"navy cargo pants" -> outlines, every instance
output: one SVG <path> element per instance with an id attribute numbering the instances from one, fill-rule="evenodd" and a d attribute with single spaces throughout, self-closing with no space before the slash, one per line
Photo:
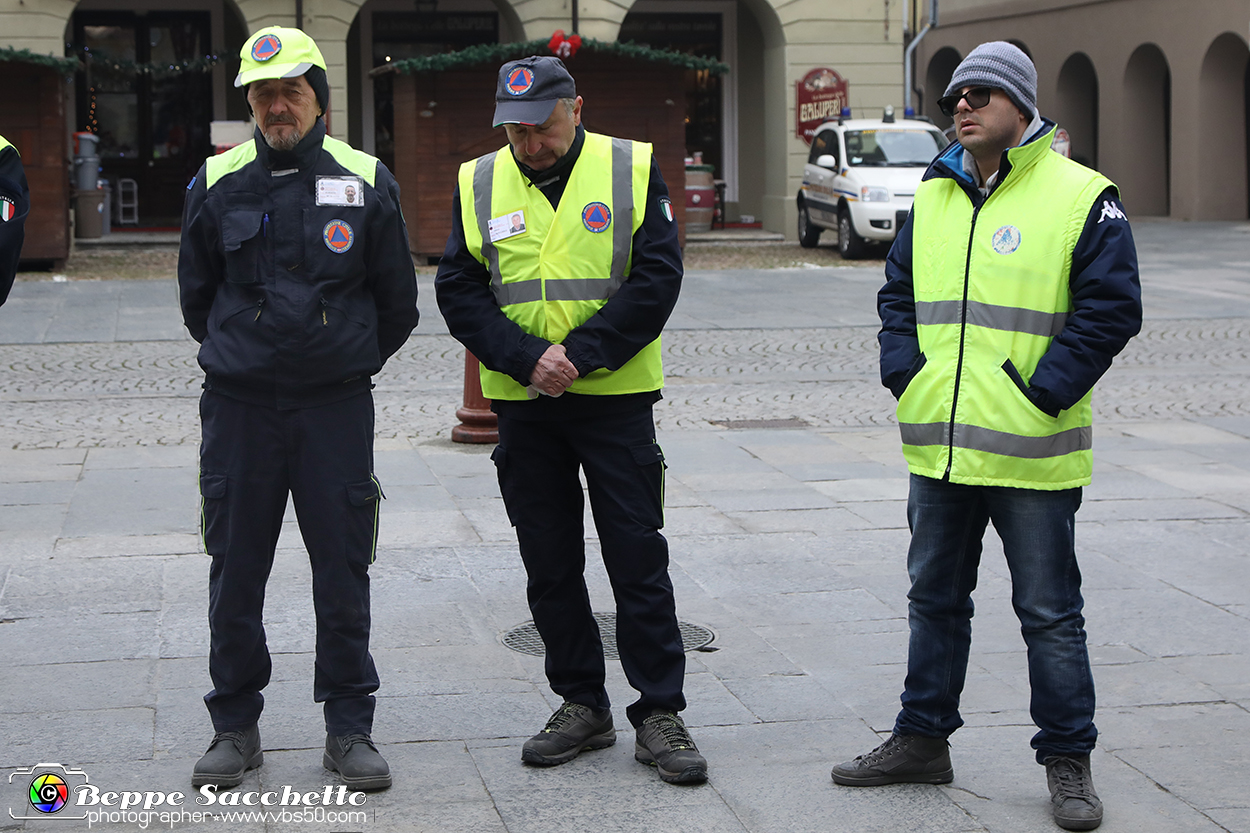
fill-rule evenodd
<path id="1" fill-rule="evenodd" d="M 528 577 L 527 593 L 530 609 L 546 650 L 546 673 L 553 691 L 568 700 L 598 709 L 608 708 L 603 647 L 584 579 L 583 493 L 577 470 L 585 471 L 590 503 L 616 605 L 616 636 L 622 665 L 628 681 L 642 696 L 626 710 L 635 727 L 656 709 L 679 711 L 686 707 L 682 689 L 685 661 L 668 569 L 668 545 L 662 533 L 664 458 L 655 436 L 651 407 L 605 418 L 532 421 L 499 416 L 500 443 L 493 455 L 509 520 L 515 528 Z"/>
<path id="2" fill-rule="evenodd" d="M 287 410 L 251 404 L 206 390 L 200 402 L 203 433 L 200 462 L 203 538 L 207 553 L 212 557 L 209 576 L 210 674 L 214 688 L 204 697 L 216 731 L 240 730 L 257 722 L 272 669 L 262 621 L 265 593 L 289 492 L 311 563 L 316 626 L 314 701 L 323 702 L 327 733 L 337 735 L 371 731 L 378 677 L 368 646 L 370 629 L 369 567 L 375 555 L 380 488 L 372 473 L 374 411 L 371 392 L 324 405 Z"/>

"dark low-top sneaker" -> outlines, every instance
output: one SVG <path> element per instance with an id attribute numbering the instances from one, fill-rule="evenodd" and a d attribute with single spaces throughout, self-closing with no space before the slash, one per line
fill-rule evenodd
<path id="1" fill-rule="evenodd" d="M 262 766 L 263 754 L 260 745 L 258 726 L 254 724 L 245 730 L 217 732 L 205 754 L 198 760 L 193 769 L 192 787 L 213 785 L 219 788 L 228 788 L 241 784 L 245 771 Z"/>
<path id="2" fill-rule="evenodd" d="M 328 770 L 338 773 L 343 784 L 355 790 L 363 791 L 385 789 L 393 785 L 389 766 L 368 734 L 355 733 L 342 736 L 328 735 L 322 765 Z"/>
<path id="3" fill-rule="evenodd" d="M 662 780 L 671 783 L 700 783 L 707 780 L 707 762 L 697 748 L 682 720 L 677 714 L 670 712 L 658 712 L 648 717 L 637 727 L 635 753 L 635 760 L 656 767 Z"/>
<path id="4" fill-rule="evenodd" d="M 1076 757 L 1066 756 L 1050 756 L 1044 760 L 1051 797 L 1053 818 L 1058 826 L 1066 830 L 1083 831 L 1098 828 L 1103 818 L 1103 806 L 1093 787 L 1089 755 Z"/>
<path id="5" fill-rule="evenodd" d="M 944 784 L 953 781 L 953 771 L 949 755 L 949 745 L 944 738 L 892 734 L 885 742 L 872 751 L 853 760 L 835 765 L 832 769 L 832 779 L 840 785 L 855 786 L 875 786 L 898 783 Z"/>
<path id="6" fill-rule="evenodd" d="M 540 766 L 553 766 L 568 762 L 584 750 L 600 749 L 612 746 L 615 742 L 616 736 L 610 709 L 598 711 L 582 704 L 565 702 L 555 711 L 542 730 L 523 744 L 522 762 Z"/>

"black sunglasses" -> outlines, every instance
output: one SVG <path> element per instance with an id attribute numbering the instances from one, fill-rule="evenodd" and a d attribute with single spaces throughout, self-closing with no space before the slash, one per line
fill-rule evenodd
<path id="1" fill-rule="evenodd" d="M 938 99 L 937 103 L 941 112 L 948 117 L 953 117 L 961 99 L 965 99 L 972 110 L 976 110 L 986 106 L 991 98 L 992 88 L 983 86 L 971 88 L 967 92 L 948 95 Z"/>

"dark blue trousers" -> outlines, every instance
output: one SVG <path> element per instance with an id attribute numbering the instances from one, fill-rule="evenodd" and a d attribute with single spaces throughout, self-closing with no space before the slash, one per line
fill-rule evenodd
<path id="1" fill-rule="evenodd" d="M 605 688 L 604 652 L 584 579 L 583 491 L 577 472 L 585 471 L 591 507 L 616 605 L 616 636 L 623 669 L 629 682 L 642 696 L 626 710 L 635 727 L 655 709 L 679 711 L 686 707 L 682 689 L 685 661 L 668 570 L 668 545 L 662 534 L 664 465 L 649 406 L 618 415 L 562 420 L 526 421 L 499 415 L 500 444 L 493 455 L 508 516 L 516 531 L 528 578 L 527 593 L 531 612 L 546 649 L 546 672 L 552 689 L 567 700 L 602 710 L 610 705 Z"/>
<path id="2" fill-rule="evenodd" d="M 378 677 L 368 646 L 370 628 L 369 565 L 374 560 L 380 488 L 372 473 L 374 411 L 371 392 L 317 407 L 287 410 L 251 404 L 206 390 L 200 401 L 203 433 L 200 463 L 203 539 L 212 561 L 209 574 L 210 674 L 214 688 L 204 697 L 216 731 L 240 730 L 256 722 L 263 708 L 262 691 L 270 679 L 271 663 L 262 622 L 265 593 L 288 496 L 292 498 L 312 569 L 316 630 L 314 701 L 323 703 L 327 732 L 336 735 L 371 731 Z"/>

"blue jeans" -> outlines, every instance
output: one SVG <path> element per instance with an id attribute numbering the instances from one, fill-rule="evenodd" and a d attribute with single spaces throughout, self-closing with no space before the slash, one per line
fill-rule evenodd
<path id="1" fill-rule="evenodd" d="M 1097 735 L 1093 720 L 1095 697 L 1082 614 L 1081 578 L 1074 551 L 1074 519 L 1081 500 L 1081 488 L 1053 491 L 954 484 L 912 474 L 907 513 L 912 536 L 908 555 L 910 635 L 908 669 L 895 733 L 946 738 L 964 723 L 957 709 L 967 670 L 974 606 L 972 600 L 987 522 L 991 520 L 1002 541 L 1012 580 L 1012 600 L 1027 648 L 1031 695 L 1030 713 L 1040 731 L 1031 739 L 1039 762 L 1053 754 L 1083 756 L 1093 749 Z"/>

